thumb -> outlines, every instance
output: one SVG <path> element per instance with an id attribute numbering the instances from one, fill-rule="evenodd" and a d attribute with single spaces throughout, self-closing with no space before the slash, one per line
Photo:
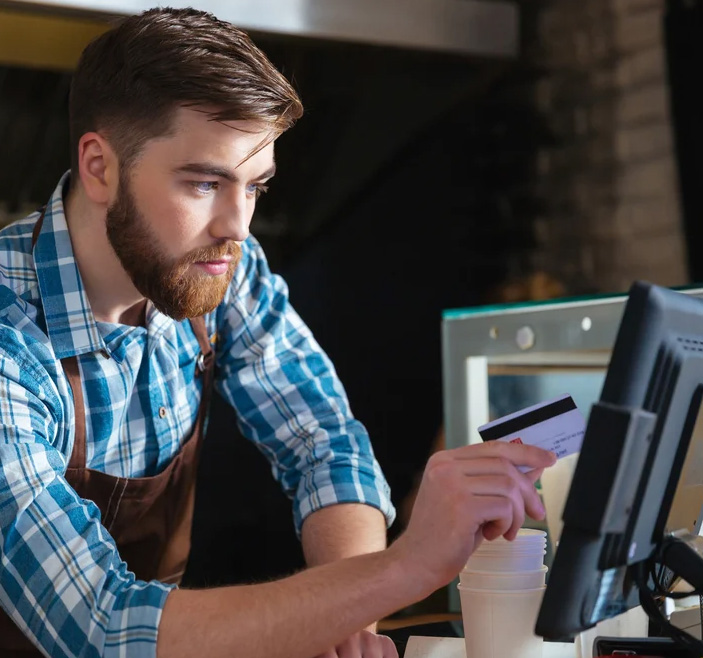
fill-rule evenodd
<path id="1" fill-rule="evenodd" d="M 534 484 L 540 478 L 543 473 L 545 469 L 543 468 L 539 468 L 526 472 L 525 474 L 530 481 Z"/>

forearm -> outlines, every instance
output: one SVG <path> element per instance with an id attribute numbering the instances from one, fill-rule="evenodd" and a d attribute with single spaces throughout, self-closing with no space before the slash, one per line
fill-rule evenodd
<path id="1" fill-rule="evenodd" d="M 382 550 L 386 547 L 386 527 L 384 515 L 375 508 L 361 504 L 337 504 L 319 510 L 310 515 L 303 524 L 301 540 L 306 562 L 310 566 L 316 566 L 344 558 Z"/>
<path id="2" fill-rule="evenodd" d="M 490 540 L 502 535 L 513 540 L 527 513 L 534 518 L 544 518 L 544 510 L 533 483 L 556 459 L 554 454 L 532 446 L 493 442 L 459 448 L 434 455 L 428 462 L 410 523 L 406 530 L 390 548 L 378 552 L 340 560 L 306 570 L 284 580 L 263 585 L 197 591 L 175 590 L 168 596 L 162 615 L 157 644 L 158 658 L 177 658 L 188 655 L 206 655 L 213 658 L 235 655 L 250 658 L 309 658 L 336 646 L 374 620 L 421 599 L 456 576 L 481 538 Z M 518 466 L 531 467 L 527 474 L 519 473 Z"/>
<path id="3" fill-rule="evenodd" d="M 420 578 L 409 577 L 392 549 L 338 561 L 309 569 L 285 579 L 261 585 L 230 587 L 212 590 L 176 590 L 169 595 L 162 615 L 157 644 L 157 657 L 162 658 L 177 658 L 181 656 L 206 655 L 210 658 L 240 656 L 251 658 L 310 658 L 338 644 L 373 621 L 421 598 L 428 593 Z"/>
<path id="4" fill-rule="evenodd" d="M 346 558 L 382 550 L 386 547 L 386 527 L 385 518 L 379 510 L 364 504 L 338 504 L 320 509 L 307 517 L 303 525 L 301 540 L 307 566 L 315 566 Z M 364 628 L 369 631 L 376 632 L 376 619 Z"/>

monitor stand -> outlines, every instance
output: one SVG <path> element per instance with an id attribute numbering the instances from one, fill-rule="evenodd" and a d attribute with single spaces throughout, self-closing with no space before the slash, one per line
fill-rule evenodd
<path id="1" fill-rule="evenodd" d="M 639 589 L 641 606 L 655 623 L 678 644 L 699 656 L 703 656 L 703 642 L 673 625 L 662 612 L 659 597 L 666 595 L 670 598 L 682 598 L 703 593 L 703 537 L 684 531 L 665 536 L 660 542 L 656 553 L 649 564 L 639 563 L 634 575 Z M 678 578 L 682 578 L 694 589 L 690 592 L 674 593 L 670 591 Z"/>

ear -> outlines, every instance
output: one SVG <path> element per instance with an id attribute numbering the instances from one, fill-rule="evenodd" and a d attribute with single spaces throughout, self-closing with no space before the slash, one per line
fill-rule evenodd
<path id="1" fill-rule="evenodd" d="M 117 157 L 107 140 L 98 133 L 94 132 L 88 132 L 81 137 L 78 144 L 78 154 L 79 176 L 87 197 L 96 204 L 108 206 L 114 199 L 117 192 L 119 174 Z"/>

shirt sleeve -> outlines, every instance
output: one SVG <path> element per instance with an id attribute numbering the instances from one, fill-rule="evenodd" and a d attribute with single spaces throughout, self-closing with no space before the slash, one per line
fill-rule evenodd
<path id="1" fill-rule="evenodd" d="M 270 462 L 274 476 L 293 500 L 295 526 L 299 534 L 304 518 L 318 509 L 339 503 L 362 503 L 380 509 L 390 526 L 395 516 L 388 485 L 374 456 L 367 431 L 351 414 L 346 394 L 330 361 L 289 302 L 287 286 L 281 277 L 271 273 L 262 250 L 251 236 L 243 245 L 242 261 L 218 313 L 218 389 L 236 410 L 241 431 L 257 445 Z"/>
<path id="2" fill-rule="evenodd" d="M 120 558 L 112 538 L 101 524 L 99 511 L 93 503 L 81 499 L 65 480 L 67 437 L 73 434 L 66 429 L 73 424 L 73 411 L 64 409 L 56 382 L 60 378 L 48 376 L 55 363 L 46 347 L 25 343 L 26 335 L 0 325 L 0 605 L 32 642 L 45 654 L 53 657 L 76 656 L 155 656 L 157 631 L 161 613 L 170 588 L 159 583 L 138 581 Z"/>

